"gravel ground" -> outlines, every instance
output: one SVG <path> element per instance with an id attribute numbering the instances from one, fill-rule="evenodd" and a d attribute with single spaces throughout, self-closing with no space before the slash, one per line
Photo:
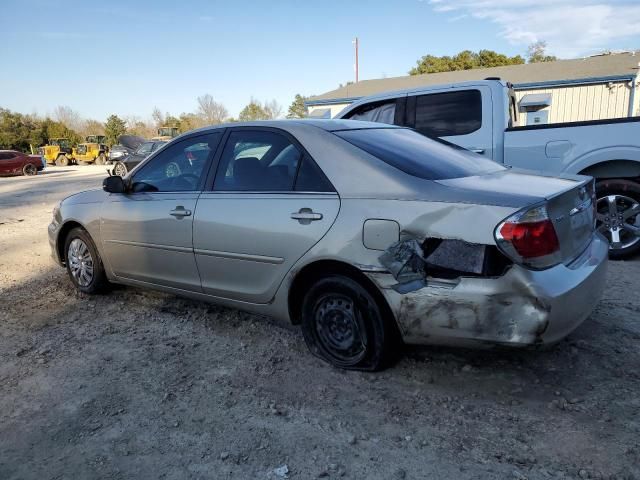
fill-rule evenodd
<path id="1" fill-rule="evenodd" d="M 67 194 L 100 185 L 105 167 L 53 167 L 37 177 L 0 178 L 0 479 L 156 478 L 352 478 L 356 479 L 479 478 L 520 479 L 577 478 L 640 478 L 640 329 L 639 260 L 610 264 L 608 291 L 591 317 L 572 335 L 556 347 L 540 351 L 474 351 L 426 348 L 409 350 L 393 369 L 374 374 L 338 371 L 309 355 L 299 331 L 280 328 L 262 318 L 237 311 L 132 288 L 118 288 L 108 295 L 92 297 L 76 294 L 64 272 L 51 261 L 46 232 L 53 206 Z"/>

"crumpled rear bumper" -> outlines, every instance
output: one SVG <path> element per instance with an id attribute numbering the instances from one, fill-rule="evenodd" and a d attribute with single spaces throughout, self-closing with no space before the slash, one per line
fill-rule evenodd
<path id="1" fill-rule="evenodd" d="M 477 346 L 481 344 L 500 344 L 516 346 L 555 343 L 573 331 L 588 317 L 601 297 L 605 285 L 608 256 L 608 242 L 598 233 L 584 252 L 569 265 L 561 265 L 542 271 L 532 271 L 516 265 L 499 278 L 481 278 L 463 277 L 454 281 L 427 280 L 427 286 L 408 293 L 399 293 L 391 287 L 398 283 L 391 274 L 368 272 L 368 276 L 377 284 L 394 313 L 405 343 Z"/>

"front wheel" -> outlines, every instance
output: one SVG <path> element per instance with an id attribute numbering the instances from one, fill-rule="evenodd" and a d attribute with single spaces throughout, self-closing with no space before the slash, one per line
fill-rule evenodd
<path id="1" fill-rule="evenodd" d="M 23 167 L 23 174 L 26 176 L 32 176 L 37 174 L 37 168 L 32 164 L 28 164 Z"/>
<path id="2" fill-rule="evenodd" d="M 127 168 L 125 164 L 121 162 L 116 162 L 116 163 L 113 169 L 113 173 L 118 176 L 125 177 L 127 173 Z"/>
<path id="3" fill-rule="evenodd" d="M 609 256 L 613 259 L 623 259 L 640 252 L 640 184 L 632 181 L 619 179 L 607 179 L 596 183 L 597 207 L 597 221 L 596 228 L 609 240 Z"/>
<path id="4" fill-rule="evenodd" d="M 65 258 L 66 266 L 69 277 L 74 285 L 79 291 L 89 294 L 99 293 L 105 291 L 109 285 L 100 256 L 89 234 L 83 228 L 74 228 L 69 233 L 65 241 Z"/>
<path id="5" fill-rule="evenodd" d="M 56 165 L 59 166 L 68 166 L 70 162 L 69 163 L 69 158 L 65 155 L 62 155 L 58 156 L 55 162 Z"/>
<path id="6" fill-rule="evenodd" d="M 395 341 L 394 328 L 390 319 L 385 319 L 383 310 L 370 293 L 357 282 L 350 278 L 340 275 L 332 275 L 317 281 L 308 291 L 303 299 L 302 312 L 302 331 L 307 346 L 314 355 L 337 367 L 346 369 L 375 371 L 384 368 L 394 356 L 393 348 L 397 345 Z"/>

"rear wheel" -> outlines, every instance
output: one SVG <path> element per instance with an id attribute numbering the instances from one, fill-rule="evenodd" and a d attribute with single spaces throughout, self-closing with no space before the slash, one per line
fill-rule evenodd
<path id="1" fill-rule="evenodd" d="M 121 162 L 116 162 L 116 163 L 113 169 L 113 173 L 118 176 L 124 177 L 127 173 L 127 168 L 125 164 Z"/>
<path id="2" fill-rule="evenodd" d="M 597 228 L 609 241 L 609 256 L 613 259 L 622 259 L 638 253 L 640 249 L 640 185 L 633 181 L 618 179 L 602 180 L 596 184 L 597 199 Z"/>
<path id="3" fill-rule="evenodd" d="M 68 157 L 64 155 L 59 155 L 56 160 L 56 165 L 61 166 L 68 166 L 70 162 Z"/>
<path id="4" fill-rule="evenodd" d="M 322 279 L 313 284 L 304 297 L 302 308 L 302 330 L 306 344 L 313 354 L 337 367 L 346 369 L 375 371 L 383 368 L 392 360 L 395 335 L 389 320 L 384 318 L 383 310 L 370 293 L 357 282 L 343 275 L 333 275 Z"/>
<path id="5" fill-rule="evenodd" d="M 23 167 L 23 174 L 26 176 L 32 176 L 37 174 L 37 167 L 32 164 L 28 164 Z"/>
<path id="6" fill-rule="evenodd" d="M 99 293 L 106 290 L 109 285 L 100 256 L 89 234 L 83 228 L 74 228 L 69 233 L 65 241 L 65 261 L 69 277 L 74 285 L 79 291 L 89 294 Z"/>
<path id="7" fill-rule="evenodd" d="M 106 163 L 106 158 L 104 154 L 102 153 L 99 155 L 98 155 L 95 161 L 96 165 L 105 165 Z"/>

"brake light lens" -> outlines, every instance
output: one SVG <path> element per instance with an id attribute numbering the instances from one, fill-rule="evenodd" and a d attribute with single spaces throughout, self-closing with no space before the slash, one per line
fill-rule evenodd
<path id="1" fill-rule="evenodd" d="M 539 206 L 515 214 L 504 221 L 496 228 L 496 239 L 499 247 L 508 255 L 518 262 L 524 263 L 535 268 L 546 268 L 558 263 L 560 246 L 554 226 L 548 215 L 546 207 Z"/>

